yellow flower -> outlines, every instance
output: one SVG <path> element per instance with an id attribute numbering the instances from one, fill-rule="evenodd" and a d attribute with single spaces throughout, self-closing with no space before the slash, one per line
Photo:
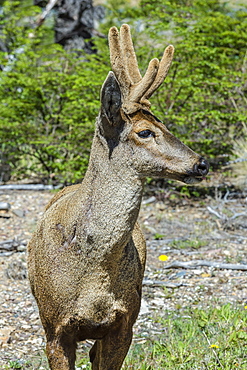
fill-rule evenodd
<path id="1" fill-rule="evenodd" d="M 247 311 L 247 305 L 243 307 L 245 308 L 243 309 L 246 309 Z"/>
<path id="2" fill-rule="evenodd" d="M 159 258 L 160 261 L 167 261 L 169 257 L 166 255 L 160 255 Z"/>
<path id="3" fill-rule="evenodd" d="M 210 347 L 211 348 L 219 348 L 219 346 L 215 344 L 211 344 Z"/>
<path id="4" fill-rule="evenodd" d="M 202 273 L 201 276 L 207 278 L 205 277 L 209 277 L 212 276 L 208 273 Z"/>

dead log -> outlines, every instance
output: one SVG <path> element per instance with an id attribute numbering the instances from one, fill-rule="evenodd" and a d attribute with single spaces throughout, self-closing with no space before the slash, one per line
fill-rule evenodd
<path id="1" fill-rule="evenodd" d="M 202 260 L 198 260 L 196 261 L 183 262 L 181 261 L 175 261 L 168 265 L 164 265 L 164 269 L 176 268 L 191 269 L 196 269 L 196 268 L 204 266 L 218 269 L 222 269 L 237 270 L 247 271 L 247 264 L 237 264 L 223 263 L 211 261 Z"/>
<path id="2" fill-rule="evenodd" d="M 55 186 L 55 187 L 52 185 L 34 184 L 8 184 L 4 185 L 0 185 L 0 190 L 38 190 L 36 191 L 51 190 L 58 189 L 62 186 Z"/>
<path id="3" fill-rule="evenodd" d="M 20 241 L 15 239 L 11 239 L 9 240 L 1 241 L 0 244 L 0 253 L 2 257 L 5 252 L 9 253 L 10 252 L 22 251 L 26 249 L 27 242 L 25 241 Z"/>

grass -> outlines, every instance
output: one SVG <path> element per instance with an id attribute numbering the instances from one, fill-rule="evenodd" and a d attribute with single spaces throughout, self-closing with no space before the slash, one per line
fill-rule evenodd
<path id="1" fill-rule="evenodd" d="M 155 322 L 160 325 L 162 333 L 154 338 L 137 338 L 138 342 L 134 340 L 128 355 L 123 366 L 123 370 L 217 370 L 221 369 L 228 370 L 232 370 L 236 369 L 247 370 L 247 307 L 236 307 L 229 304 L 224 306 L 211 307 L 204 309 L 182 309 L 171 312 L 164 312 L 164 316 L 155 318 Z M 46 362 L 42 354 L 39 361 L 32 359 L 24 360 L 14 360 L 9 362 L 5 369 L 41 369 L 48 370 Z M 86 369 L 87 370 L 91 369 L 88 356 L 88 353 L 79 353 L 76 370 Z"/>
<path id="2" fill-rule="evenodd" d="M 175 240 L 168 244 L 175 248 L 182 249 L 187 249 L 189 248 L 194 249 L 198 249 L 207 245 L 208 243 L 208 241 L 207 240 L 189 239 L 185 239 L 187 240 Z"/>
<path id="3" fill-rule="evenodd" d="M 218 308 L 199 309 L 191 310 L 190 309 L 167 313 L 164 317 L 160 317 L 157 321 L 162 325 L 163 333 L 158 339 L 153 341 L 149 339 L 143 345 L 137 344 L 133 344 L 125 363 L 123 369 L 148 370 L 211 370 L 222 369 L 226 370 L 241 369 L 247 369 L 247 313 L 245 309 L 241 308 L 237 308 L 230 305 L 225 305 Z"/>

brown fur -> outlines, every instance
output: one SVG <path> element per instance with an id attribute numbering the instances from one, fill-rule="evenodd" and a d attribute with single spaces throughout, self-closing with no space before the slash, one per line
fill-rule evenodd
<path id="1" fill-rule="evenodd" d="M 200 181 L 207 171 L 206 162 L 197 154 L 183 144 L 149 113 L 140 109 L 129 116 L 122 107 L 122 91 L 114 74 L 110 72 L 102 88 L 101 101 L 102 107 L 97 121 L 88 169 L 82 183 L 68 187 L 57 193 L 47 206 L 44 214 L 28 246 L 28 263 L 30 284 L 38 305 L 47 340 L 46 352 L 51 370 L 74 370 L 76 343 L 86 339 L 94 339 L 95 343 L 90 352 L 90 358 L 93 370 L 120 370 L 132 339 L 132 328 L 140 310 L 142 281 L 145 267 L 146 253 L 145 241 L 137 221 L 146 176 L 159 176 L 177 179 L 188 183 Z M 139 134 L 145 130 L 149 130 L 153 134 L 145 138 Z"/>

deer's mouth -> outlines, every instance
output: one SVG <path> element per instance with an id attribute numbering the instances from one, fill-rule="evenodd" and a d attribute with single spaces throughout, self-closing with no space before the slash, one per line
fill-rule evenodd
<path id="1" fill-rule="evenodd" d="M 192 185 L 197 184 L 203 181 L 206 177 L 201 175 L 202 176 L 198 175 L 186 174 L 188 175 L 178 175 L 174 176 L 171 175 L 167 176 L 167 178 L 177 180 L 184 183 L 188 185 Z"/>
<path id="2" fill-rule="evenodd" d="M 199 183 L 205 179 L 205 177 L 201 176 L 185 176 L 182 181 L 187 184 L 195 184 Z"/>

